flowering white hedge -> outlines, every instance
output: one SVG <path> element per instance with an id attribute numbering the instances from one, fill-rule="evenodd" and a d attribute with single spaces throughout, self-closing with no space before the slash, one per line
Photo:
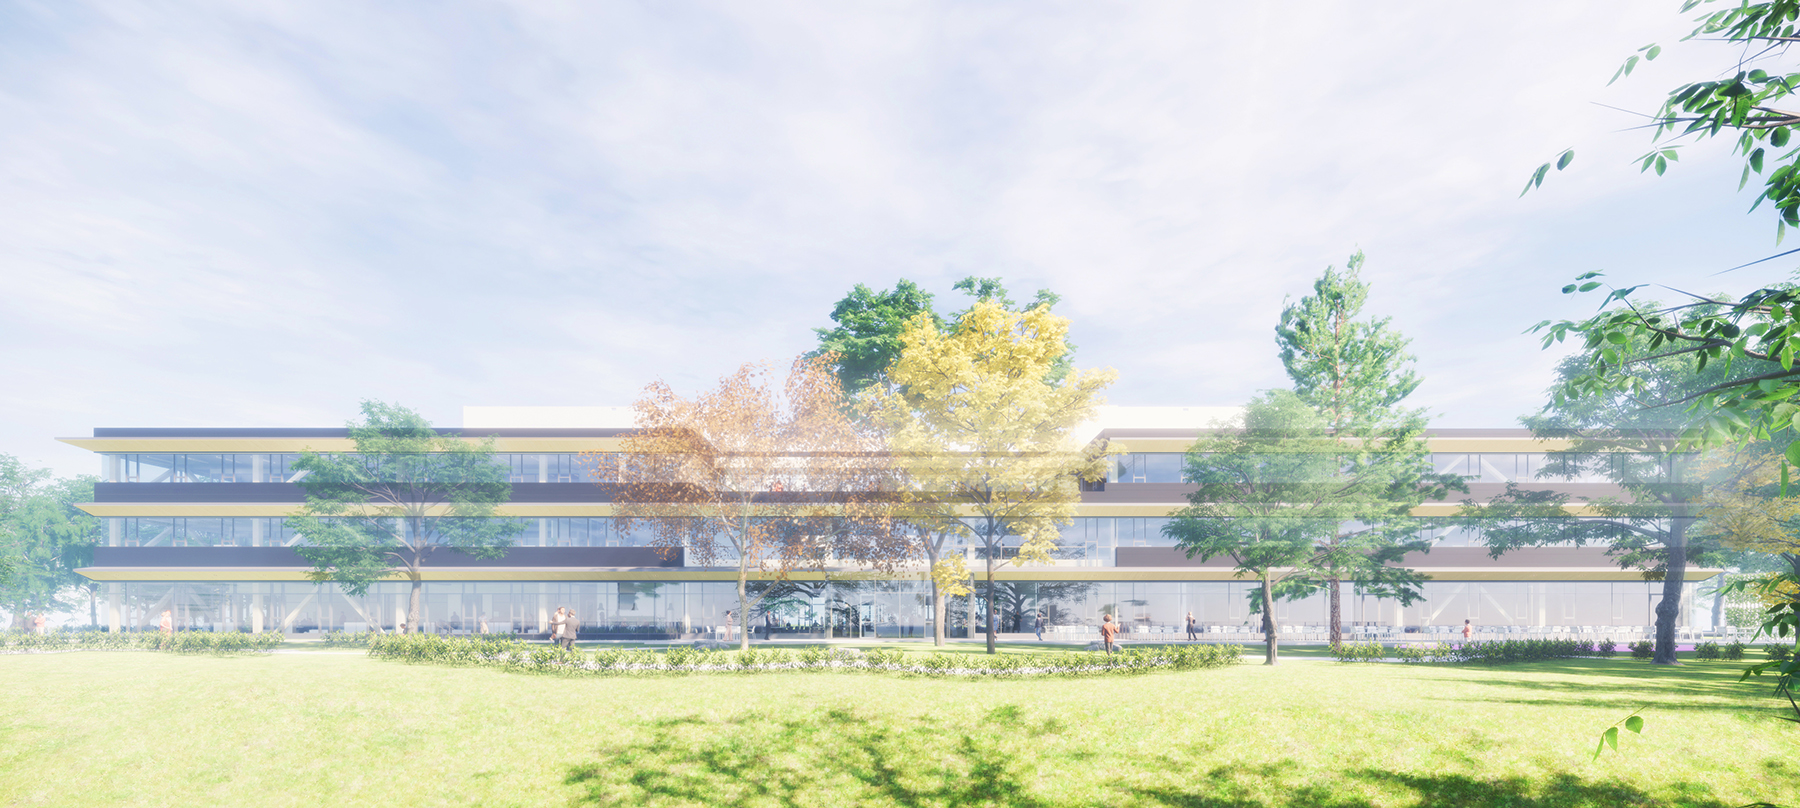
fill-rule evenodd
<path id="1" fill-rule="evenodd" d="M 494 667 L 521 672 L 603 675 L 710 673 L 813 670 L 872 671 L 938 676 L 995 676 L 1018 677 L 1107 674 L 1164 670 L 1191 670 L 1221 667 L 1239 662 L 1243 649 L 1236 645 L 1194 645 L 1131 648 L 1111 655 L 1095 652 L 1065 652 L 1001 655 L 932 653 L 918 654 L 899 649 L 877 649 L 866 652 L 851 648 L 812 646 L 797 649 L 753 648 L 747 651 L 729 651 L 677 646 L 662 652 L 646 649 L 608 649 L 585 651 L 530 645 L 509 636 L 444 636 L 431 634 L 389 635 L 370 636 L 367 641 L 370 656 L 422 663 Z"/>

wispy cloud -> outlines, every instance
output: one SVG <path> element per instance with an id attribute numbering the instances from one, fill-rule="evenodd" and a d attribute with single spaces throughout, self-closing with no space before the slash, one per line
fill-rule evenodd
<path id="1" fill-rule="evenodd" d="M 1002 275 L 1023 294 L 1044 286 L 1063 294 L 1083 362 L 1119 368 L 1113 404 L 1234 404 L 1282 380 L 1270 332 L 1282 302 L 1358 246 L 1368 250 L 1375 308 L 1413 337 L 1428 381 L 1416 397 L 1451 425 L 1505 425 L 1537 404 L 1555 358 L 1519 332 L 1537 319 L 1581 313 L 1554 290 L 1575 272 L 1606 267 L 1622 278 L 1681 279 L 1752 258 L 1771 240 L 1767 220 L 1744 216 L 1725 160 L 1651 182 L 1625 163 L 1645 143 L 1626 117 L 1590 102 L 1651 109 L 1659 89 L 1710 64 L 1705 44 L 1678 48 L 1621 86 L 1601 86 L 1624 54 L 1684 30 L 1669 8 L 1621 0 L 1464 6 L 1385 4 L 466 4 L 462 5 L 15 3 L 0 12 L 0 309 L 0 449 L 76 472 L 91 462 L 47 440 L 106 424 L 336 424 L 365 396 L 398 400 L 454 424 L 461 404 L 624 404 L 651 378 L 697 388 L 749 360 L 782 361 L 804 350 L 848 286 L 913 277 L 946 297 L 962 275 Z M 1579 169 L 1521 201 L 1515 195 L 1529 169 L 1568 144 L 1582 149 Z"/>

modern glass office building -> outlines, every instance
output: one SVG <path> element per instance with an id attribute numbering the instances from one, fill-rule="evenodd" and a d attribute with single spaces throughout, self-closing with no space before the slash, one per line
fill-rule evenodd
<path id="1" fill-rule="evenodd" d="M 187 629 L 307 632 L 395 627 L 404 617 L 408 583 L 379 584 L 364 597 L 349 598 L 333 584 L 310 584 L 295 547 L 306 542 L 283 522 L 304 500 L 292 463 L 302 451 L 353 450 L 344 429 L 222 428 L 96 428 L 91 437 L 62 439 L 98 454 L 103 479 L 85 510 L 107 521 L 107 539 L 83 574 L 104 584 L 102 621 L 114 629 L 153 627 L 165 608 Z M 735 569 L 700 567 L 650 548 L 648 536 L 615 525 L 605 486 L 608 464 L 583 462 L 582 453 L 616 452 L 628 426 L 619 410 L 596 408 L 468 408 L 459 435 L 494 438 L 513 491 L 500 513 L 521 525 L 507 556 L 490 562 L 443 550 L 426 566 L 424 624 L 429 631 L 541 633 L 558 605 L 574 608 L 588 638 L 682 638 L 718 633 L 736 606 Z M 1181 453 L 1229 409 L 1108 407 L 1081 435 L 1125 444 L 1104 484 L 1091 484 L 1050 565 L 1004 566 L 997 598 L 1002 632 L 1030 632 L 1029 615 L 1044 610 L 1053 636 L 1079 640 L 1111 613 L 1144 638 L 1179 634 L 1190 610 L 1211 635 L 1241 636 L 1257 626 L 1246 596 L 1251 584 L 1235 578 L 1228 560 L 1190 560 L 1160 533 L 1171 511 L 1185 505 Z M 1541 547 L 1490 558 L 1475 528 L 1430 531 L 1436 548 L 1407 558 L 1408 565 L 1430 576 L 1423 601 L 1405 606 L 1344 591 L 1344 619 L 1351 632 L 1438 632 L 1472 621 L 1492 633 L 1574 633 L 1586 628 L 1623 638 L 1649 625 L 1663 586 L 1617 566 L 1599 547 Z M 775 637 L 931 637 L 930 586 L 923 566 L 880 577 L 849 569 L 807 570 L 779 583 L 749 624 Z M 1600 475 L 1568 481 L 1536 479 L 1546 453 L 1565 448 L 1518 430 L 1438 430 L 1430 439 L 1437 470 L 1465 475 L 1476 501 L 1499 494 L 1511 480 L 1564 491 L 1579 499 L 1621 494 Z M 1324 630 L 1325 597 L 1277 604 L 1276 620 L 1300 636 Z M 966 637 L 986 608 L 979 594 L 951 599 L 946 632 Z M 1693 588 L 1718 570 L 1690 569 L 1681 625 L 1706 624 L 1711 610 L 1693 605 Z M 1454 515 L 1459 503 L 1426 503 L 1414 512 L 1423 518 Z M 975 570 L 983 566 L 972 547 L 959 547 Z"/>

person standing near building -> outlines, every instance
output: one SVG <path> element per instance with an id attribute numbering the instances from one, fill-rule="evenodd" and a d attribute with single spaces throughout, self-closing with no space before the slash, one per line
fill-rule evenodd
<path id="1" fill-rule="evenodd" d="M 578 635 L 580 622 L 571 608 L 564 607 L 563 612 L 562 645 L 565 650 L 572 650 Z"/>
<path id="2" fill-rule="evenodd" d="M 38 635 L 47 635 L 47 619 L 43 613 L 36 613 L 32 619 L 32 632 Z"/>
<path id="3" fill-rule="evenodd" d="M 1045 627 L 1045 614 L 1042 610 L 1038 610 L 1035 616 L 1035 630 L 1038 642 L 1043 642 L 1043 634 Z"/>
<path id="4" fill-rule="evenodd" d="M 732 612 L 727 609 L 724 613 L 725 626 L 724 624 L 724 642 L 731 642 L 733 638 L 734 621 Z"/>
<path id="5" fill-rule="evenodd" d="M 172 610 L 164 610 L 161 614 L 158 626 L 159 632 L 165 637 L 171 636 L 173 625 Z"/>
<path id="6" fill-rule="evenodd" d="M 549 624 L 550 628 L 550 639 L 553 644 L 560 644 L 564 626 L 566 621 L 566 607 L 559 606 L 553 614 Z"/>
<path id="7" fill-rule="evenodd" d="M 1469 619 L 1465 619 L 1465 624 L 1462 628 L 1462 634 L 1465 642 L 1472 640 L 1473 630 L 1472 624 Z"/>
<path id="8" fill-rule="evenodd" d="M 1112 614 L 1105 614 L 1103 619 L 1100 631 L 1104 648 L 1109 657 L 1113 652 L 1116 638 L 1119 631 L 1119 625 L 1113 622 Z"/>

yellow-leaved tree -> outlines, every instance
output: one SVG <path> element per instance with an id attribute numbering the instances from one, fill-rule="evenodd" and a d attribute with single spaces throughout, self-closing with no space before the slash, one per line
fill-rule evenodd
<path id="1" fill-rule="evenodd" d="M 1013 313 L 996 301 L 982 300 L 946 331 L 923 314 L 912 319 L 902 335 L 903 350 L 887 372 L 893 387 L 871 393 L 864 403 L 871 420 L 885 428 L 897 466 L 906 472 L 904 519 L 925 531 L 966 537 L 978 549 L 986 571 L 987 651 L 995 652 L 995 570 L 1008 552 L 1014 564 L 1051 563 L 1062 525 L 1071 524 L 1080 496 L 1080 481 L 1104 477 L 1109 445 L 1076 445 L 1072 433 L 1102 401 L 1098 394 L 1117 376 L 1112 370 L 1074 370 L 1059 376 L 1058 362 L 1067 352 L 1068 319 L 1051 314 L 1048 304 Z M 941 637 L 946 584 L 960 579 L 961 557 L 943 558 L 930 551 L 934 583 L 934 609 Z"/>

